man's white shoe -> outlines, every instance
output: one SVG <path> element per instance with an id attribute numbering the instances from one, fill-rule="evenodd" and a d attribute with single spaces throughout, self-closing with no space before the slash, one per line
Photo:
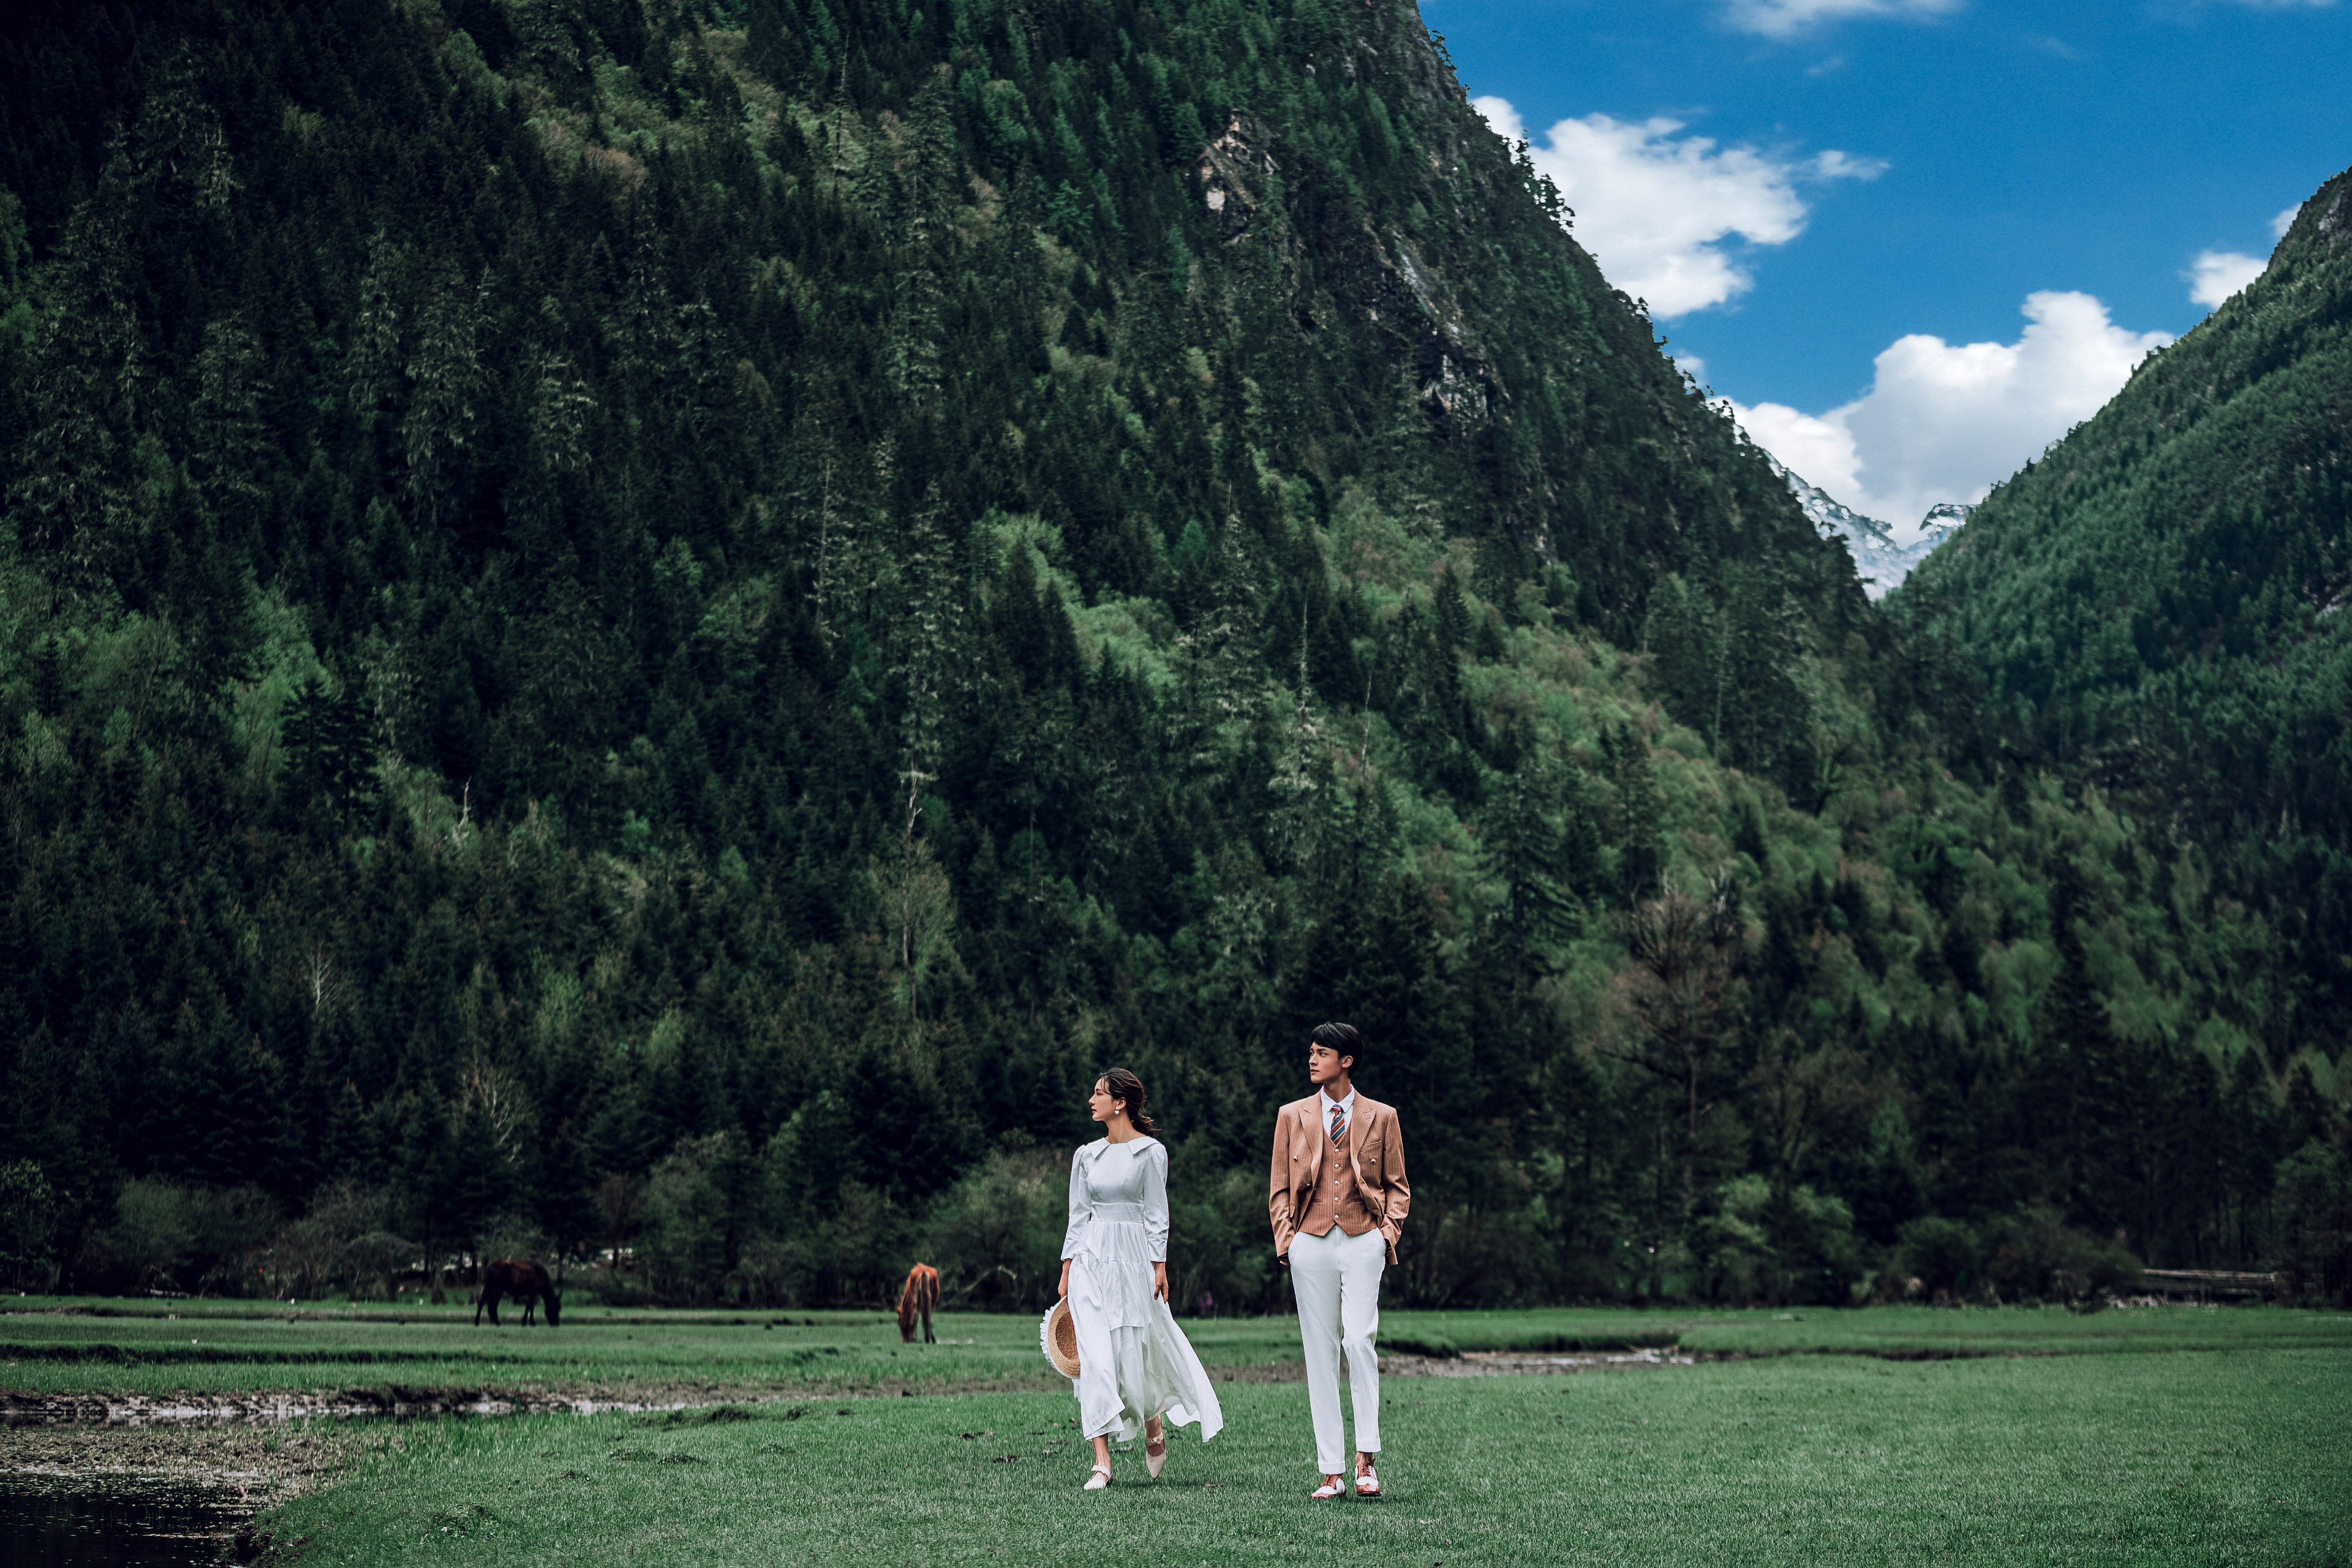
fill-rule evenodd
<path id="1" fill-rule="evenodd" d="M 1310 1494 L 1310 1499 L 1316 1500 L 1334 1499 L 1343 1495 L 1345 1488 L 1338 1476 L 1327 1476 L 1318 1489 Z"/>
<path id="2" fill-rule="evenodd" d="M 1355 1482 L 1355 1494 L 1360 1497 L 1376 1497 L 1381 1495 L 1381 1487 L 1375 1469 L 1367 1468 L 1358 1473 Z"/>

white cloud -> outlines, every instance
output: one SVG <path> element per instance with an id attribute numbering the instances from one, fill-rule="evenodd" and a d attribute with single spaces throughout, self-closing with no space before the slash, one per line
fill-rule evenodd
<path id="1" fill-rule="evenodd" d="M 1789 37 L 1820 22 L 1852 16 L 1925 17 L 1948 14 L 1960 9 L 1964 0 L 1729 0 L 1728 19 L 1736 28 L 1778 38 Z"/>
<path id="2" fill-rule="evenodd" d="M 1861 504 L 1862 490 L 1856 477 L 1863 463 L 1853 433 L 1835 410 L 1828 416 L 1808 416 L 1790 406 L 1768 403 L 1748 407 L 1733 403 L 1735 416 L 1750 438 L 1773 454 L 1784 466 L 1852 507 L 1893 524 L 1898 521 Z"/>
<path id="3" fill-rule="evenodd" d="M 1874 178 L 1885 165 L 1832 150 L 1809 160 L 1789 160 L 1745 147 L 1721 147 L 1706 137 L 1675 138 L 1683 122 L 1661 117 L 1634 124 L 1595 114 L 1557 122 L 1529 155 L 1538 172 L 1551 177 L 1576 215 L 1576 234 L 1616 289 L 1648 301 L 1654 317 L 1669 318 L 1723 302 L 1752 286 L 1752 279 L 1720 247 L 1734 235 L 1752 245 L 1785 244 L 1802 232 L 1808 209 L 1796 189 L 1800 182 Z M 1474 105 L 1506 141 L 1517 142 L 1527 133 L 1519 116 L 1508 100 L 1486 96 Z"/>
<path id="4" fill-rule="evenodd" d="M 1790 468 L 1853 509 L 1891 524 L 1899 542 L 1907 542 L 1928 507 L 1941 501 L 1971 502 L 2105 404 L 2148 351 L 2172 341 L 2167 332 L 2134 333 L 2113 324 L 2102 301 L 2080 292 L 2040 291 L 2023 304 L 2028 323 L 2016 342 L 1953 344 L 1924 333 L 1903 337 L 1876 357 L 1874 384 L 1862 398 L 1818 416 L 1777 404 L 1732 407 L 1743 428 Z"/>
<path id="5" fill-rule="evenodd" d="M 2191 282 L 2191 301 L 2210 308 L 2217 307 L 2259 277 L 2266 269 L 2267 258 L 2237 252 L 2209 249 L 2199 254 L 2190 271 L 2181 275 Z M 2299 204 L 2284 209 L 2270 220 L 2269 226 L 2274 238 L 2283 239 L 2301 210 Z"/>
<path id="6" fill-rule="evenodd" d="M 2199 254 L 2189 273 L 2184 275 L 2193 282 L 2190 297 L 2193 303 L 2216 308 L 2261 275 L 2266 268 L 2266 259 L 2240 253 L 2207 250 Z"/>

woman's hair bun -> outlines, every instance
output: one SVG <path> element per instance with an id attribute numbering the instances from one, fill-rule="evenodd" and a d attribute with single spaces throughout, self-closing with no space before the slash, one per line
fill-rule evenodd
<path id="1" fill-rule="evenodd" d="M 1156 1124 L 1146 1112 L 1146 1089 L 1138 1076 L 1126 1068 L 1112 1068 L 1103 1075 L 1102 1081 L 1108 1092 L 1122 1104 L 1130 1122 L 1139 1132 L 1157 1133 Z"/>

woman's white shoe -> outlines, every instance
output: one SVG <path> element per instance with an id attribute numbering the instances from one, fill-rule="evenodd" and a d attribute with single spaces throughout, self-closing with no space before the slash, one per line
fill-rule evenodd
<path id="1" fill-rule="evenodd" d="M 1168 1451 L 1168 1444 L 1164 1432 L 1157 1443 L 1148 1440 L 1144 1449 L 1149 1477 L 1156 1480 L 1163 1469 Z"/>
<path id="2" fill-rule="evenodd" d="M 1110 1483 L 1111 1472 L 1108 1465 L 1097 1464 L 1092 1468 L 1092 1472 L 1081 1489 L 1089 1490 L 1106 1489 Z"/>

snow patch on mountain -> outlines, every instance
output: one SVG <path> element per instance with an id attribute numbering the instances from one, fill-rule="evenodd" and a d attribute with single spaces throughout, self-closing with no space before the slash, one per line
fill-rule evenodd
<path id="1" fill-rule="evenodd" d="M 1767 461 L 1823 537 L 1843 539 L 1869 597 L 1878 600 L 1893 590 L 1929 553 L 1966 521 L 1973 508 L 1969 504 L 1947 502 L 1931 506 L 1910 541 L 1899 541 L 1891 525 L 1854 511 L 1793 472 L 1767 452 Z"/>

